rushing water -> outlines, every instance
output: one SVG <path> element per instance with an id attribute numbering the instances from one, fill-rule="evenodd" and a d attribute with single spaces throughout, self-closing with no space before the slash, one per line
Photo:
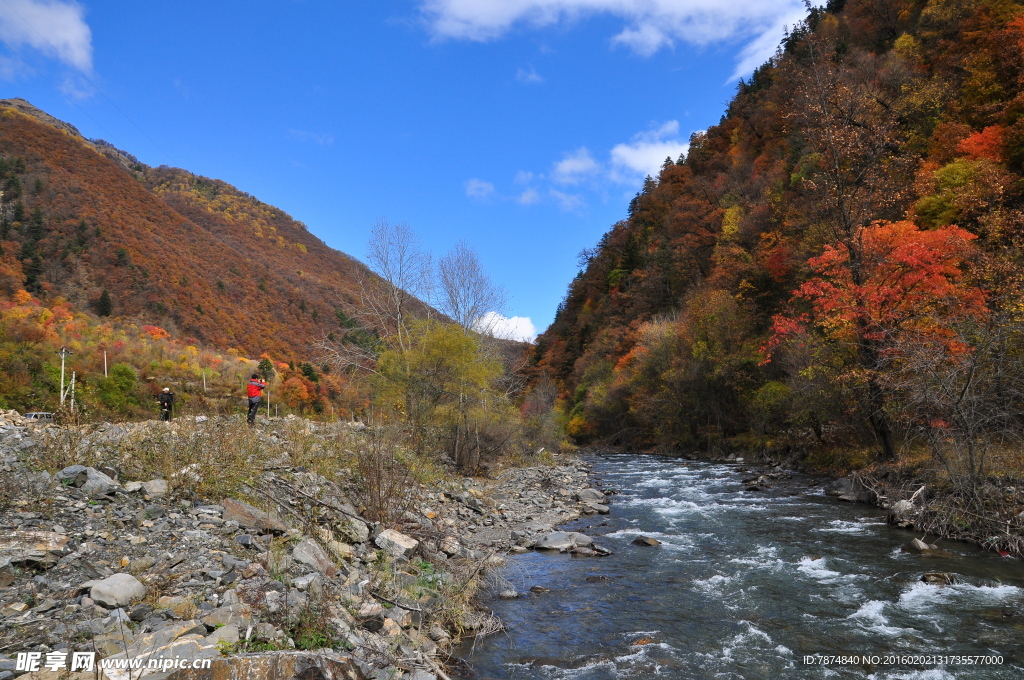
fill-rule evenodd
<path id="1" fill-rule="evenodd" d="M 736 466 L 686 462 L 646 456 L 609 455 L 592 458 L 600 486 L 618 489 L 610 516 L 585 518 L 569 527 L 590 534 L 615 553 L 606 558 L 575 558 L 565 555 L 530 553 L 512 558 L 503 575 L 522 594 L 518 600 L 488 602 L 509 628 L 462 651 L 476 679 L 726 678 L 748 680 L 768 678 L 1024 678 L 1024 567 L 1020 560 L 999 557 L 962 543 L 939 542 L 947 556 L 920 556 L 898 550 L 916 534 L 884 524 L 884 512 L 862 505 L 842 504 L 824 495 L 813 480 L 788 482 L 766 493 L 746 493 Z M 897 658 L 910 655 L 1002 656 L 1002 665 L 964 666 L 937 659 Z M 803 657 L 816 654 L 858 656 L 856 665 L 807 665 Z M 957 584 L 943 587 L 921 583 L 921 574 L 935 571 L 955 573 Z M 664 542 L 648 549 L 630 543 L 640 533 Z M 531 586 L 547 587 L 551 592 L 531 594 Z"/>

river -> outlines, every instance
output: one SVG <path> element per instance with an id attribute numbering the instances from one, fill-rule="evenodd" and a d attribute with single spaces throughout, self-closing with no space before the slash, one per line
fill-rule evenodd
<path id="1" fill-rule="evenodd" d="M 730 679 L 833 678 L 924 679 L 1024 678 L 1024 567 L 1021 560 L 1000 557 L 961 542 L 938 542 L 948 555 L 924 556 L 899 551 L 915 534 L 886 524 L 883 510 L 842 503 L 823 494 L 820 481 L 797 477 L 763 493 L 745 491 L 741 478 L 752 476 L 732 466 L 637 455 L 591 455 L 597 486 L 617 489 L 610 515 L 586 517 L 565 527 L 589 534 L 615 554 L 601 559 L 535 552 L 510 558 L 501 575 L 521 594 L 519 599 L 486 601 L 509 629 L 460 650 L 469 667 L 464 678 L 527 680 L 641 678 L 715 678 Z M 927 585 L 919 580 L 924 572 L 953 572 L 957 582 L 950 586 Z M 641 547 L 630 544 L 640 533 L 663 542 L 659 547 Z M 826 655 L 858 657 L 824 665 Z M 995 656 L 1002 664 L 963 665 Z M 536 585 L 551 592 L 529 592 Z"/>

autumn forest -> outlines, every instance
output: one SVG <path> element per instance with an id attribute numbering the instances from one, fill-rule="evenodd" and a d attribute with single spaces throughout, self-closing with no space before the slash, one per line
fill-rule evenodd
<path id="1" fill-rule="evenodd" d="M 1024 369 L 1024 307 L 1021 248 L 1024 232 L 1024 4 L 1007 0 L 832 0 L 790 31 L 775 58 L 742 82 L 720 123 L 693 137 L 686 157 L 670 158 L 630 204 L 628 216 L 580 256 L 580 269 L 551 327 L 537 342 L 533 363 L 560 387 L 568 431 L 578 442 L 608 439 L 637 446 L 725 453 L 751 450 L 782 455 L 798 450 L 821 469 L 856 469 L 874 461 L 929 460 L 954 478 L 978 479 L 994 469 L 1020 471 Z"/>

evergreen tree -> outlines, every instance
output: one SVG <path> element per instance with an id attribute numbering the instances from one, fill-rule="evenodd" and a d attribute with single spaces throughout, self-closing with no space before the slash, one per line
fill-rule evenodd
<path id="1" fill-rule="evenodd" d="M 37 243 L 43 238 L 45 232 L 44 225 L 44 216 L 41 208 L 36 207 L 33 211 L 28 224 L 28 228 L 26 232 L 26 238 Z"/>
<path id="2" fill-rule="evenodd" d="M 106 289 L 103 289 L 96 305 L 97 314 L 102 317 L 110 316 L 112 309 L 112 302 L 109 293 Z"/>
<path id="3" fill-rule="evenodd" d="M 263 358 L 258 365 L 258 371 L 263 378 L 269 382 L 273 379 L 275 372 L 272 362 L 268 358 Z"/>

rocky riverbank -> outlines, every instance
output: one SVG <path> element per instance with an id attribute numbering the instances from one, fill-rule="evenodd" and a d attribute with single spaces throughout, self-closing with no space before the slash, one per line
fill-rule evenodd
<path id="1" fill-rule="evenodd" d="M 588 466 L 572 457 L 552 465 L 504 470 L 496 479 L 468 479 L 446 474 L 428 483 L 409 483 L 401 495 L 403 511 L 388 525 L 370 520 L 354 491 L 360 481 L 342 471 L 331 479 L 296 461 L 298 446 L 345 434 L 347 445 L 356 449 L 367 432 L 339 432 L 336 425 L 265 421 L 259 436 L 273 441 L 275 454 L 231 496 L 201 496 L 194 490 L 212 488 L 207 467 L 186 465 L 166 478 L 130 478 L 140 439 L 172 433 L 184 448 L 195 429 L 222 427 L 217 422 L 117 425 L 82 428 L 72 438 L 60 469 L 37 469 L 60 432 L 0 413 L 0 680 L 20 675 L 29 680 L 57 677 L 57 670 L 69 669 L 73 652 L 94 652 L 98 660 L 141 659 L 143 668 L 130 677 L 168 678 L 277 677 L 428 680 L 443 677 L 444 658 L 458 637 L 499 631 L 501 623 L 473 606 L 479 589 L 505 587 L 492 573 L 506 554 L 542 546 L 558 524 L 607 510 L 605 495 L 588 487 Z M 211 659 L 210 669 L 146 669 L 149 659 Z M 18 667 L 17 653 L 38 653 L 39 671 Z M 595 554 L 596 547 L 575 542 L 553 547 Z M 128 680 L 126 670 L 103 670 L 110 680 Z M 79 452 L 81 463 L 69 460 L 68 451 Z"/>

